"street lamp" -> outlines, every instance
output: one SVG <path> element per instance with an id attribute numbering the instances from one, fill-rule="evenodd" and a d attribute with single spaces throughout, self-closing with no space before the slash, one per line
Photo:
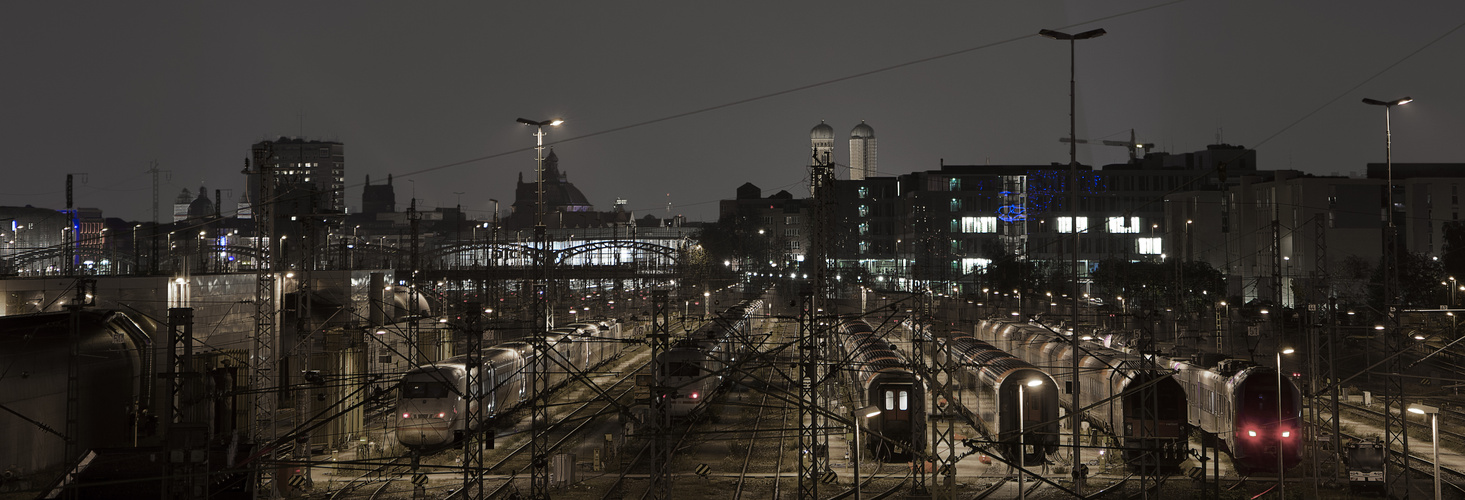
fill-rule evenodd
<path id="1" fill-rule="evenodd" d="M 1284 451 L 1285 447 L 1283 441 L 1284 435 L 1282 429 L 1283 414 L 1282 395 L 1282 380 L 1281 355 L 1286 354 L 1290 355 L 1295 352 L 1293 348 L 1285 347 L 1276 354 L 1277 372 L 1277 398 L 1276 402 L 1277 408 L 1277 434 L 1278 443 L 1277 450 L 1278 484 L 1279 498 L 1285 498 L 1285 492 Z"/>
<path id="2" fill-rule="evenodd" d="M 1103 35 L 1107 32 L 1101 28 L 1074 34 L 1070 34 L 1048 29 L 1040 30 L 1039 35 L 1052 39 L 1070 42 L 1070 157 L 1068 182 L 1072 238 L 1072 286 L 1073 290 L 1071 320 L 1073 324 L 1078 324 L 1079 294 L 1079 247 L 1080 231 L 1078 225 L 1078 196 L 1077 181 L 1075 97 L 1076 93 L 1075 47 L 1076 41 L 1096 38 Z M 1076 490 L 1082 491 L 1082 486 L 1079 425 L 1079 412 L 1072 412 L 1071 426 L 1073 431 L 1072 469 L 1073 483 Z M 1080 385 L 1078 379 L 1080 356 L 1073 356 L 1073 401 L 1080 401 Z M 1078 336 L 1073 336 L 1069 339 L 1072 343 L 1073 352 L 1079 352 Z"/>
<path id="3" fill-rule="evenodd" d="M 1018 476 L 1019 498 L 1026 500 L 1026 492 L 1024 486 L 1025 458 L 1026 453 L 1025 446 L 1025 408 L 1024 395 L 1026 387 L 1036 388 L 1042 385 L 1042 379 L 1032 379 L 1018 386 L 1018 422 L 1019 426 L 1017 459 L 1019 467 Z"/>
<path id="4" fill-rule="evenodd" d="M 1393 215 L 1394 209 L 1392 201 L 1392 193 L 1393 189 L 1392 182 L 1391 137 L 1390 108 L 1411 102 L 1413 99 L 1409 97 L 1404 97 L 1389 101 L 1382 101 L 1363 97 L 1362 102 L 1366 104 L 1380 106 L 1384 107 L 1385 111 L 1386 147 L 1386 161 L 1388 181 L 1386 189 L 1388 199 L 1387 214 L 1387 220 L 1390 227 L 1394 226 Z"/>
<path id="5" fill-rule="evenodd" d="M 1438 420 L 1438 414 L 1439 408 L 1431 406 L 1419 404 L 1412 404 L 1408 409 L 1409 412 L 1422 415 L 1429 414 L 1431 421 L 1433 458 L 1434 464 L 1434 500 L 1440 500 L 1442 495 L 1440 475 L 1439 452 L 1439 448 L 1438 441 L 1439 437 Z"/>
<path id="6" fill-rule="evenodd" d="M 853 458 L 853 468 L 854 496 L 855 500 L 861 500 L 859 472 L 860 460 L 860 417 L 862 416 L 867 419 L 877 416 L 882 412 L 878 405 L 873 405 L 855 410 L 853 422 L 854 432 L 854 449 L 851 454 Z"/>

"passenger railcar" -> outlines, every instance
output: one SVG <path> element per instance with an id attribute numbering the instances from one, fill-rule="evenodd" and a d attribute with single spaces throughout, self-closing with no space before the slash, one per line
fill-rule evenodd
<path id="1" fill-rule="evenodd" d="M 1126 463 L 1132 467 L 1156 468 L 1173 471 L 1186 459 L 1188 427 L 1186 417 L 1187 393 L 1170 370 L 1156 361 L 1148 367 L 1139 356 L 1106 348 L 1095 343 L 1085 342 L 1078 351 L 1081 389 L 1078 408 L 1086 408 L 1083 419 L 1117 438 Z M 1018 357 L 1057 370 L 1072 370 L 1075 352 L 1068 336 L 1059 335 L 1040 325 L 987 320 L 976 327 L 977 336 L 1004 348 Z M 1055 390 L 1058 400 L 1071 411 L 1074 407 L 1071 394 L 1066 390 Z M 1069 380 L 1062 380 L 1065 389 Z"/>
<path id="2" fill-rule="evenodd" d="M 651 366 L 658 386 L 665 387 L 668 392 L 661 395 L 664 400 L 668 417 L 675 420 L 692 418 L 702 415 L 711 405 L 717 392 L 730 380 L 732 367 L 746 351 L 750 315 L 762 305 L 761 299 L 741 302 L 722 311 L 716 317 L 674 344 L 671 348 L 659 354 Z"/>
<path id="3" fill-rule="evenodd" d="M 1169 360 L 1170 364 L 1182 380 L 1190 398 L 1188 417 L 1191 424 L 1206 432 L 1220 436 L 1238 468 L 1246 470 L 1276 471 L 1280 455 L 1282 467 L 1287 470 L 1301 462 L 1303 450 L 1301 393 L 1289 376 L 1279 374 L 1273 367 L 1256 365 L 1244 360 L 1228 359 L 1213 367 L 1202 367 L 1183 360 Z"/>
<path id="4" fill-rule="evenodd" d="M 840 323 L 839 338 L 834 344 L 839 350 L 840 359 L 848 361 L 849 369 L 844 371 L 845 376 L 858 391 L 858 407 L 878 406 L 882 412 L 868 420 L 871 437 L 867 442 L 867 448 L 875 457 L 888 462 L 909 461 L 913 454 L 911 448 L 918 452 L 925 450 L 926 413 L 924 385 L 893 346 L 875 333 L 868 323 L 859 319 L 846 319 Z"/>
<path id="5" fill-rule="evenodd" d="M 948 355 L 947 362 L 959 368 L 957 379 L 960 386 L 973 388 L 978 398 L 979 408 L 971 417 L 996 444 L 996 448 L 1004 457 L 1027 466 L 1044 464 L 1047 455 L 1057 450 L 1059 433 L 1058 388 L 1048 374 L 1036 366 L 988 343 L 963 332 L 953 331 L 945 339 Z M 918 329 L 914 334 L 923 336 L 928 341 L 936 341 L 928 330 Z"/>
<path id="6" fill-rule="evenodd" d="M 467 417 L 471 410 L 479 410 L 486 421 L 527 403 L 536 393 L 532 377 L 537 355 L 531 343 L 514 341 L 483 349 L 478 363 L 470 364 L 469 356 L 463 355 L 411 369 L 401 379 L 397 403 L 395 436 L 404 445 L 418 450 L 448 445 L 459 440 L 473 428 Z M 554 329 L 546 333 L 549 360 L 545 387 L 537 390 L 550 390 L 566 382 L 574 371 L 591 369 L 613 358 L 620 348 L 620 327 L 612 321 L 608 320 L 597 324 L 576 324 Z M 479 384 L 470 387 L 467 383 L 470 374 L 477 376 Z"/>

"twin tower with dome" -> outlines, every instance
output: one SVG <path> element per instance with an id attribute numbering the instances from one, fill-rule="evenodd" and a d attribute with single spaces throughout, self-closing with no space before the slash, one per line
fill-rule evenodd
<path id="1" fill-rule="evenodd" d="M 876 166 L 876 139 L 872 128 L 863 121 L 850 131 L 848 168 L 849 166 L 849 180 L 862 180 L 868 177 L 875 177 L 879 175 Z M 816 164 L 827 155 L 832 159 L 835 139 L 834 128 L 822 121 L 810 131 L 812 153 L 811 164 Z"/>

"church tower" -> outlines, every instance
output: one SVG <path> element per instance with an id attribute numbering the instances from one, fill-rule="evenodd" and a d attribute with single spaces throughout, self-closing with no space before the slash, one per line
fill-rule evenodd
<path id="1" fill-rule="evenodd" d="M 863 121 L 851 131 L 849 144 L 850 154 L 849 158 L 850 174 L 850 180 L 860 180 L 877 176 L 876 161 L 876 139 L 871 127 Z"/>
<path id="2" fill-rule="evenodd" d="M 811 141 L 811 149 L 810 166 L 818 165 L 827 158 L 831 163 L 834 159 L 832 153 L 834 146 L 834 132 L 833 128 L 821 120 L 821 123 L 812 128 L 810 133 Z M 811 198 L 813 194 L 813 187 L 811 184 L 810 188 Z"/>

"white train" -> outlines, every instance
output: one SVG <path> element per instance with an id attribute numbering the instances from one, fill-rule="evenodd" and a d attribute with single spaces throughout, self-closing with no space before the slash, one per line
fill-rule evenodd
<path id="1" fill-rule="evenodd" d="M 411 369 L 401 378 L 395 419 L 395 435 L 403 445 L 416 449 L 427 449 L 458 442 L 470 429 L 471 424 L 466 417 L 471 408 L 481 411 L 485 421 L 512 410 L 531 400 L 535 390 L 532 384 L 530 367 L 536 362 L 534 349 L 528 342 L 508 342 L 481 350 L 479 366 L 469 366 L 469 356 L 463 355 Z M 613 319 L 593 323 L 574 323 L 552 329 L 548 334 L 549 358 L 545 390 L 551 390 L 563 384 L 576 373 L 590 370 L 613 358 L 621 348 L 621 328 Z M 481 381 L 477 387 L 468 387 L 467 380 L 471 372 Z"/>
<path id="2" fill-rule="evenodd" d="M 747 350 L 750 316 L 762 307 L 762 300 L 746 300 L 726 309 L 716 318 L 677 342 L 669 349 L 659 354 L 652 365 L 656 385 L 665 388 L 666 393 L 660 396 L 664 399 L 668 416 L 672 419 L 688 419 L 699 415 L 710 406 L 718 391 L 727 381 L 729 376 L 735 376 L 730 371 Z"/>

